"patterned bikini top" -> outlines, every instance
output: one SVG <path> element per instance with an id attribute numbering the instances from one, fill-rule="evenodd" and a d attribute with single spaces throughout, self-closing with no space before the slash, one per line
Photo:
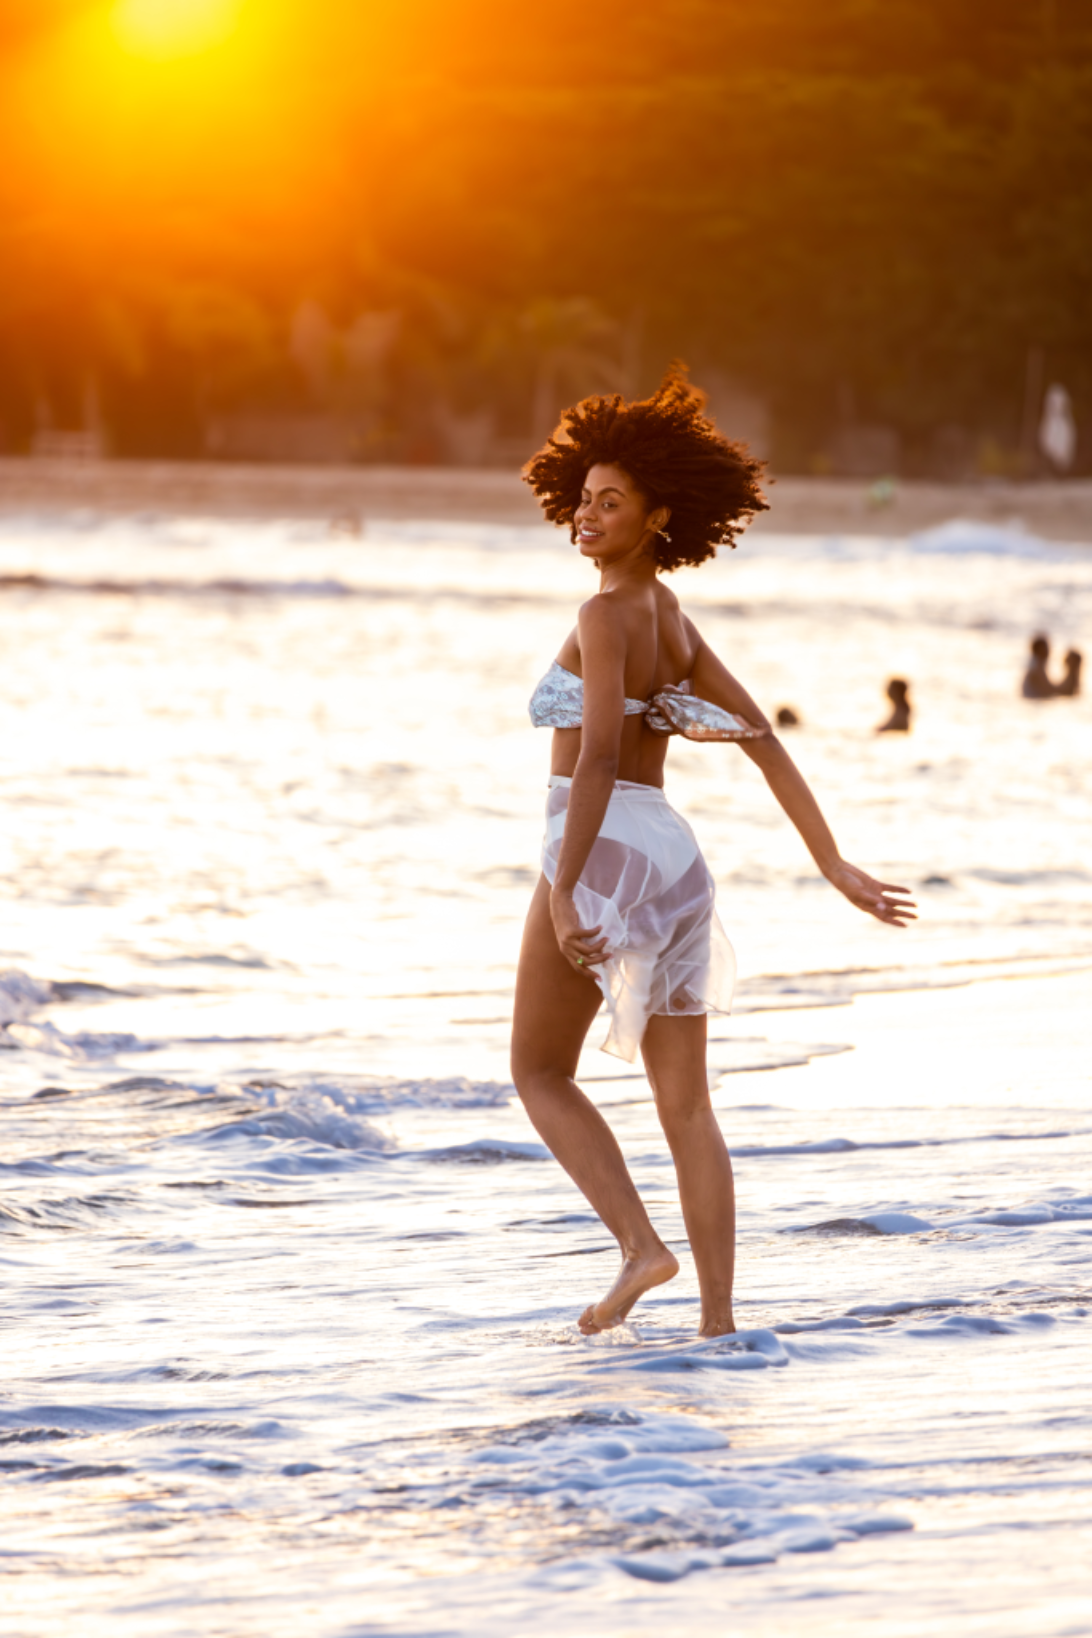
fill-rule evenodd
<path id="1" fill-rule="evenodd" d="M 767 730 L 754 727 L 744 719 L 694 695 L 689 679 L 678 685 L 666 685 L 646 701 L 625 698 L 624 709 L 625 716 L 644 715 L 649 730 L 665 736 L 677 733 L 693 741 L 735 741 L 762 737 Z M 584 689 L 582 679 L 555 661 L 535 689 L 528 706 L 534 727 L 578 728 L 582 726 Z"/>

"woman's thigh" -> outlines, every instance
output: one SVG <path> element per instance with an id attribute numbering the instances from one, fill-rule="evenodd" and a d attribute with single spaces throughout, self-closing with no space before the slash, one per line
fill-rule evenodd
<path id="1" fill-rule="evenodd" d="M 517 1085 L 521 1077 L 550 1070 L 574 1077 L 583 1042 L 601 1003 L 603 995 L 594 979 L 576 973 L 559 950 L 549 910 L 550 887 L 546 877 L 541 875 L 531 903 L 524 932 L 517 976 L 513 1025 L 512 1066 Z"/>

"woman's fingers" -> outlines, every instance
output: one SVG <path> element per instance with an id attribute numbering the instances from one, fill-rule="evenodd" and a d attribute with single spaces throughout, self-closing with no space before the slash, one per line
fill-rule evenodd
<path id="1" fill-rule="evenodd" d="M 912 901 L 906 902 L 891 901 L 880 897 L 870 908 L 874 915 L 890 924 L 900 926 L 917 919 L 916 908 Z"/>
<path id="2" fill-rule="evenodd" d="M 834 878 L 847 898 L 858 907 L 888 925 L 902 927 L 917 919 L 916 904 L 908 888 L 897 884 L 883 883 L 857 867 L 845 863 L 842 867 L 845 875 L 840 883 Z"/>
<path id="3" fill-rule="evenodd" d="M 562 951 L 573 966 L 585 969 L 590 965 L 600 964 L 609 959 L 606 936 L 601 934 L 601 927 L 596 927 L 591 929 L 580 929 L 566 936 L 562 943 Z"/>
<path id="4" fill-rule="evenodd" d="M 598 937 L 600 942 L 603 942 L 602 928 L 600 924 L 590 928 L 576 927 L 567 931 L 565 936 L 572 942 L 594 941 Z"/>
<path id="5" fill-rule="evenodd" d="M 913 903 L 912 890 L 904 886 L 896 884 L 884 883 L 853 867 L 851 871 L 863 887 L 878 895 L 894 895 L 903 900 Z"/>

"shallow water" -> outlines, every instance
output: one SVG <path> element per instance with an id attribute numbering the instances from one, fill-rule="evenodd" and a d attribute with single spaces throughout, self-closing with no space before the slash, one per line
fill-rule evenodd
<path id="1" fill-rule="evenodd" d="M 1088 700 L 1028 704 L 1014 697 L 1029 631 L 1088 646 L 1092 553 L 958 524 L 913 541 L 761 540 L 675 581 L 699 623 L 767 708 L 791 702 L 805 719 L 790 741 L 851 858 L 919 892 L 924 920 L 901 934 L 860 918 L 819 881 L 751 766 L 733 748 L 673 746 L 668 791 L 703 840 L 742 971 L 736 1015 L 713 1022 L 709 1059 L 740 1189 L 739 1337 L 699 1344 L 691 1264 L 617 1333 L 584 1340 L 572 1317 L 611 1280 L 615 1249 L 512 1102 L 505 1047 L 518 928 L 536 872 L 548 744 L 526 726 L 526 698 L 589 589 L 587 570 L 550 531 L 375 524 L 357 541 L 315 527 L 67 517 L 8 520 L 0 533 L 0 600 L 6 640 L 0 740 L 4 824 L 0 1252 L 6 1278 L 0 1424 L 0 1528 L 7 1630 L 29 1635 L 694 1632 L 1088 1634 L 1092 1212 L 1087 1026 L 1092 974 Z M 584 1064 L 664 1237 L 686 1248 L 674 1184 L 643 1076 L 593 1049 Z M 887 675 L 909 675 L 918 716 L 908 738 L 874 738 Z"/>

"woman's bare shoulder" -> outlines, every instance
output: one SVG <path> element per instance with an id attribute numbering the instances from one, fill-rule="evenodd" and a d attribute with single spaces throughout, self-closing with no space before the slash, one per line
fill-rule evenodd
<path id="1" fill-rule="evenodd" d="M 675 641 L 680 641 L 689 653 L 690 663 L 694 661 L 703 645 L 704 641 L 697 627 L 684 610 L 676 594 L 663 587 L 659 611 L 662 631 L 664 627 L 663 622 L 667 622 L 667 630 L 675 633 Z"/>
<path id="2" fill-rule="evenodd" d="M 616 631 L 623 632 L 626 624 L 626 610 L 610 592 L 598 592 L 588 599 L 580 607 L 578 613 L 578 628 L 581 633 L 605 634 Z"/>

